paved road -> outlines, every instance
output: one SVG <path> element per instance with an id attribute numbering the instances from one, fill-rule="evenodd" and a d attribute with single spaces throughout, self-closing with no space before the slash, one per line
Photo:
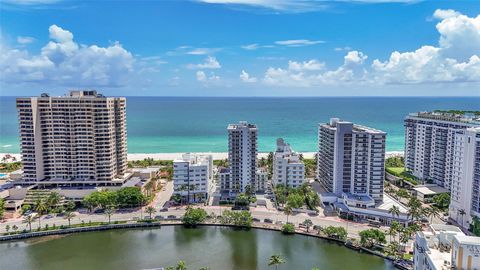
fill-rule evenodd
<path id="1" fill-rule="evenodd" d="M 361 230 L 370 228 L 367 224 L 348 222 L 337 217 L 326 217 L 322 215 L 316 216 L 310 216 L 303 213 L 288 216 L 288 221 L 297 225 L 301 223 L 306 219 L 311 219 L 314 225 L 327 226 L 342 226 L 347 229 L 350 237 L 356 237 Z M 158 192 L 154 200 L 150 205 L 156 208 L 158 212 L 153 216 L 158 215 L 165 217 L 169 215 L 174 215 L 178 217 L 184 215 L 186 207 L 176 208 L 169 208 L 167 212 L 158 211 L 164 207 L 165 202 L 169 200 L 173 192 L 173 182 L 169 181 L 165 187 L 165 190 Z M 271 204 L 268 208 L 261 206 L 251 209 L 252 216 L 262 221 L 269 218 L 275 222 L 280 221 L 284 223 L 287 221 L 287 216 L 282 212 L 277 211 Z M 108 217 L 101 213 L 91 214 L 84 210 L 80 209 L 76 216 L 71 220 L 71 224 L 76 224 L 92 222 L 104 222 L 108 221 Z M 130 210 L 121 210 L 111 216 L 111 221 L 126 221 L 134 219 L 140 219 L 147 216 L 143 207 Z M 68 225 L 68 221 L 62 217 L 55 217 L 49 218 L 43 217 L 40 221 L 42 228 L 46 225 L 53 226 Z M 0 224 L 0 232 L 4 232 L 7 224 L 11 227 L 16 224 L 20 230 L 28 229 L 28 224 L 24 222 L 23 218 L 16 218 Z M 201 206 L 206 210 L 208 214 L 215 213 L 216 216 L 221 215 L 223 211 L 230 210 L 230 207 L 218 206 Z M 32 225 L 32 229 L 38 229 L 38 219 Z M 388 230 L 388 227 L 383 227 L 384 232 Z"/>

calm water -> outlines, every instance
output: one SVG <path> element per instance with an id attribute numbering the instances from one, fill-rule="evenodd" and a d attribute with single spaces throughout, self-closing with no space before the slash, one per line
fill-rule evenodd
<path id="1" fill-rule="evenodd" d="M 480 110 L 480 97 L 444 98 L 422 97 L 396 97 L 392 98 L 378 97 L 367 97 L 361 98 L 347 97 L 269 98 L 206 98 L 142 97 L 128 97 L 127 104 L 128 136 L 128 149 L 129 153 L 184 152 L 227 152 L 227 139 L 226 126 L 230 123 L 246 120 L 257 124 L 259 128 L 259 151 L 265 152 L 274 150 L 276 137 L 283 137 L 298 151 L 310 152 L 317 151 L 317 124 L 326 122 L 333 116 L 386 131 L 388 135 L 387 140 L 387 150 L 392 151 L 403 150 L 404 142 L 403 118 L 411 112 L 439 109 L 451 109 Z M 14 97 L 0 97 L 0 152 L 19 153 L 19 145 L 17 134 L 17 118 Z"/>
<path id="2" fill-rule="evenodd" d="M 209 227 L 194 229 L 185 229 L 181 227 L 162 227 L 161 229 L 143 230 L 121 230 L 76 234 L 52 240 L 35 239 L 23 242 L 0 243 L 0 264 L 2 268 L 11 270 L 46 269 L 50 270 L 97 269 L 107 270 L 112 269 L 151 269 L 173 265 L 179 260 L 186 260 L 189 268 L 194 270 L 207 266 L 214 270 L 235 270 L 272 269 L 266 265 L 271 254 L 280 254 L 288 261 L 278 269 L 310 270 L 314 266 L 327 270 L 379 270 L 394 269 L 390 263 L 378 257 L 355 252 L 344 247 L 311 237 L 299 236 L 284 236 L 277 232 L 260 230 L 238 231 L 226 228 Z"/>

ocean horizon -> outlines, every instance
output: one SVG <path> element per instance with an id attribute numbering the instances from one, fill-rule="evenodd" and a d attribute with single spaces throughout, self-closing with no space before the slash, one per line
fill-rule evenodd
<path id="1" fill-rule="evenodd" d="M 317 152 L 317 132 L 318 124 L 328 122 L 330 118 L 336 117 L 359 124 L 382 130 L 387 132 L 387 151 L 404 151 L 404 134 L 403 119 L 410 113 L 419 111 L 442 110 L 480 110 L 480 97 L 275 97 L 172 97 L 128 96 L 127 101 L 127 135 L 128 153 L 170 153 L 193 152 L 226 152 L 228 145 L 226 128 L 228 124 L 240 121 L 246 121 L 257 124 L 259 130 L 258 145 L 259 152 L 274 152 L 276 139 L 282 137 L 298 152 Z M 0 96 L 0 153 L 19 153 L 17 113 L 15 106 L 15 96 Z"/>

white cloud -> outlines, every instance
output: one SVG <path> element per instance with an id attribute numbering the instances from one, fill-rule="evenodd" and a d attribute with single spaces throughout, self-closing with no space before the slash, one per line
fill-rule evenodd
<path id="1" fill-rule="evenodd" d="M 215 57 L 209 56 L 204 61 L 204 63 L 196 64 L 189 64 L 188 63 L 187 68 L 192 69 L 217 69 L 221 68 L 221 64 L 217 61 Z"/>
<path id="2" fill-rule="evenodd" d="M 63 1 L 61 0 L 3 0 L 1 1 L 8 4 L 19 5 L 44 5 L 53 4 Z"/>
<path id="3" fill-rule="evenodd" d="M 197 80 L 202 82 L 206 81 L 207 77 L 204 71 L 198 71 L 197 70 L 196 75 Z"/>
<path id="4" fill-rule="evenodd" d="M 17 39 L 17 43 L 21 44 L 22 45 L 26 45 L 31 43 L 35 41 L 36 40 L 32 37 L 24 36 L 18 36 Z"/>
<path id="5" fill-rule="evenodd" d="M 400 52 L 396 51 L 392 53 L 389 59 L 383 62 L 377 59 L 373 61 L 372 67 L 375 74 L 373 78 L 376 82 L 385 83 L 414 83 L 437 82 L 465 82 L 480 81 L 480 65 L 479 61 L 480 47 L 480 14 L 477 17 L 471 18 L 453 10 L 435 10 L 434 17 L 442 20 L 435 26 L 440 34 L 439 46 L 424 46 L 412 52 Z"/>
<path id="6" fill-rule="evenodd" d="M 334 48 L 334 51 L 351 51 L 352 49 L 351 47 L 347 46 L 343 47 L 338 47 Z"/>
<path id="7" fill-rule="evenodd" d="M 259 44 L 255 44 L 257 43 L 254 44 L 250 44 L 242 46 L 240 47 L 246 50 L 255 50 L 259 48 L 260 48 Z"/>
<path id="8" fill-rule="evenodd" d="M 316 11 L 323 10 L 329 7 L 329 4 L 336 1 L 328 0 L 192 0 L 192 1 L 205 3 L 212 4 L 217 4 L 237 6 L 243 6 L 255 8 L 263 8 L 272 10 L 276 12 L 295 13 Z M 420 0 L 337 0 L 337 2 L 367 3 L 404 3 L 417 2 Z"/>
<path id="9" fill-rule="evenodd" d="M 207 55 L 212 54 L 220 50 L 219 48 L 196 48 L 191 50 L 187 52 L 186 53 L 186 54 L 193 55 Z"/>
<path id="10" fill-rule="evenodd" d="M 251 76 L 244 70 L 242 70 L 240 76 L 239 76 L 241 80 L 242 81 L 248 83 L 253 83 L 257 81 L 257 78 L 253 77 L 249 77 Z"/>
<path id="11" fill-rule="evenodd" d="M 318 60 L 312 60 L 301 62 L 289 61 L 287 69 L 269 67 L 264 76 L 263 82 L 269 85 L 288 87 L 309 87 L 323 85 L 334 85 L 364 82 L 366 79 L 367 72 L 363 67 L 363 63 L 368 57 L 361 52 L 355 51 L 350 51 L 344 58 L 344 64 L 336 69 L 334 70 L 325 70 L 325 64 L 317 61 Z"/>
<path id="12" fill-rule="evenodd" d="M 3 83 L 11 84 L 34 83 L 45 85 L 62 85 L 74 87 L 89 87 L 102 86 L 115 87 L 125 85 L 128 80 L 128 75 L 133 71 L 133 67 L 135 60 L 131 53 L 127 51 L 117 42 L 107 47 L 80 45 L 74 41 L 72 33 L 53 24 L 49 29 L 49 33 L 52 40 L 43 47 L 40 54 L 35 55 L 31 55 L 28 51 L 24 50 L 3 47 L 0 57 L 0 73 L 2 73 L 1 79 Z"/>
<path id="13" fill-rule="evenodd" d="M 203 71 L 197 71 L 196 73 L 196 77 L 197 81 L 202 82 L 204 85 L 205 86 L 218 83 L 220 81 L 220 77 L 216 75 L 212 72 L 211 74 L 210 72 L 210 76 L 206 76 L 208 75 Z"/>
<path id="14" fill-rule="evenodd" d="M 311 59 L 313 60 L 305 61 L 301 62 L 289 61 L 288 66 L 289 66 L 289 70 L 298 71 L 311 71 L 320 70 L 324 69 L 325 65 L 325 63 L 316 61 L 318 60 Z"/>
<path id="15" fill-rule="evenodd" d="M 326 42 L 319 40 L 311 40 L 301 39 L 297 39 L 295 40 L 290 40 L 276 41 L 275 44 L 280 45 L 291 47 L 297 47 L 314 45 L 324 43 Z"/>

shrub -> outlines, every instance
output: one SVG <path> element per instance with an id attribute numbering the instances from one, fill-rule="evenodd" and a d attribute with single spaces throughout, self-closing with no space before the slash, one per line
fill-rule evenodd
<path id="1" fill-rule="evenodd" d="M 287 234 L 291 234 L 295 233 L 295 226 L 293 224 L 287 223 L 289 224 L 284 224 L 282 227 L 282 233 Z"/>
<path id="2" fill-rule="evenodd" d="M 197 225 L 197 224 L 205 221 L 207 217 L 207 213 L 204 209 L 200 208 L 193 208 L 189 207 L 186 212 L 182 219 L 183 224 L 188 227 L 193 227 Z"/>

